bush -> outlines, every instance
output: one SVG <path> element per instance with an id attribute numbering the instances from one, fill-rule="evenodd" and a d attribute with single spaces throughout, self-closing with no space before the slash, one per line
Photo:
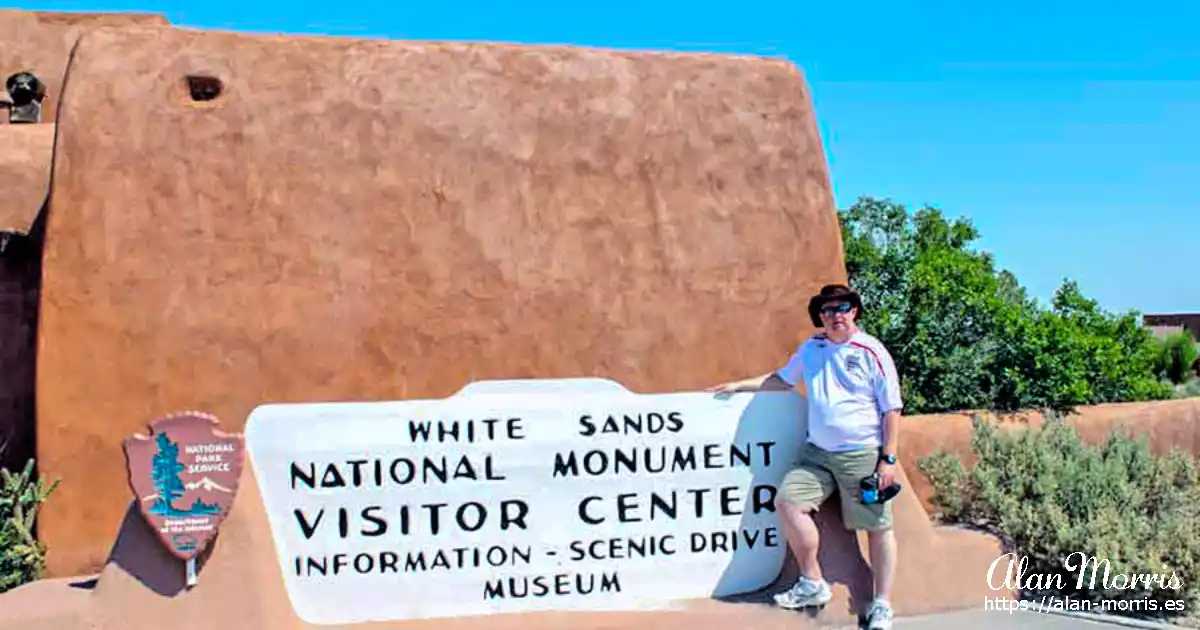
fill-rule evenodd
<path id="1" fill-rule="evenodd" d="M 1017 554 L 1029 559 L 1018 589 L 1022 596 L 1049 595 L 1094 601 L 1105 599 L 1158 601 L 1160 612 L 1149 616 L 1183 615 L 1187 611 L 1163 612 L 1166 600 L 1184 600 L 1186 609 L 1192 609 L 1200 590 L 1200 475 L 1191 456 L 1181 452 L 1156 457 L 1143 438 L 1132 439 L 1114 431 L 1105 445 L 1086 446 L 1067 423 L 1055 417 L 1041 427 L 1008 431 L 976 419 L 972 448 L 979 461 L 968 471 L 955 456 L 942 452 L 918 462 L 935 488 L 933 502 L 944 520 L 978 527 L 997 535 Z M 1118 588 L 1121 583 L 1104 585 L 1104 560 L 1109 561 L 1110 575 L 1162 574 L 1165 583 Z M 1079 553 L 1102 563 L 1093 587 L 1089 568 L 1080 589 Z M 1035 581 L 1041 575 L 1062 576 L 1043 581 L 1041 589 Z M 1001 562 L 993 584 L 1005 579 Z M 1144 616 L 1133 610 L 1109 612 L 1131 616 Z"/>
<path id="2" fill-rule="evenodd" d="M 1200 352 L 1197 348 L 1196 342 L 1187 330 L 1169 335 L 1159 343 L 1159 353 L 1156 358 L 1158 369 L 1161 375 L 1177 385 L 1184 383 L 1192 379 L 1195 375 L 1193 370 Z"/>
<path id="3" fill-rule="evenodd" d="M 1183 384 L 1176 386 L 1175 391 L 1175 398 L 1187 398 L 1200 397 L 1200 378 L 1194 378 Z"/>
<path id="4" fill-rule="evenodd" d="M 34 480 L 34 463 L 31 459 L 21 473 L 14 474 L 5 469 L 0 469 L 0 593 L 7 591 L 40 578 L 45 568 L 45 546 L 34 536 L 34 524 L 41 507 L 58 485 L 58 480 L 48 486 L 41 480 Z"/>

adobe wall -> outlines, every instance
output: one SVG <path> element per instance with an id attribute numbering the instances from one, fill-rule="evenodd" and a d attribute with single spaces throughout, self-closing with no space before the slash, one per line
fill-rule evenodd
<path id="1" fill-rule="evenodd" d="M 162 15 L 131 13 L 73 13 L 41 12 L 0 9 L 0 75 L 0 98 L 5 98 L 3 83 L 9 76 L 21 71 L 31 71 L 47 86 L 47 96 L 43 104 L 43 122 L 54 122 L 71 51 L 80 35 L 96 28 L 129 26 L 139 24 L 151 24 L 168 25 L 167 20 Z M 9 125 L 6 111 L 0 117 L 0 125 Z"/>
<path id="2" fill-rule="evenodd" d="M 47 97 L 43 104 L 43 123 L 34 125 L 9 125 L 7 109 L 0 109 L 0 188 L 4 198 L 0 206 L 0 468 L 19 469 L 35 456 L 35 421 L 36 337 L 44 228 L 40 218 L 49 190 L 57 108 L 71 51 L 80 36 L 93 28 L 139 24 L 168 24 L 160 15 L 128 14 L 28 12 L 0 8 L 0 100 L 8 100 L 2 84 L 10 75 L 29 69 L 47 85 Z"/>
<path id="3" fill-rule="evenodd" d="M 839 229 L 811 99 L 799 70 L 784 61 L 695 54 L 648 54 L 564 48 L 274 37 L 148 27 L 90 31 L 79 40 L 63 105 L 46 244 L 38 372 L 38 452 L 44 474 L 65 480 L 40 522 L 53 576 L 98 571 L 129 503 L 120 440 L 166 412 L 196 408 L 217 414 L 228 430 L 239 430 L 252 408 L 264 402 L 442 397 L 479 378 L 603 376 L 644 392 L 694 389 L 780 366 L 807 329 L 804 300 L 824 283 L 845 280 Z M 188 75 L 219 79 L 224 89 L 216 100 L 194 102 L 187 88 Z"/>

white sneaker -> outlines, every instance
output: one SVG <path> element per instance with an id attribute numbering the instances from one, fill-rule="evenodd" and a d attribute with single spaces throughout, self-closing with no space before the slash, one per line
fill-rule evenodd
<path id="1" fill-rule="evenodd" d="M 782 608 L 792 610 L 813 606 L 822 607 L 832 599 L 832 592 L 827 582 L 823 580 L 817 581 L 801 577 L 791 588 L 774 596 L 775 603 Z"/>
<path id="2" fill-rule="evenodd" d="M 867 621 L 866 626 L 867 630 L 891 630 L 892 626 L 892 621 L 894 614 L 888 602 L 877 599 L 870 606 L 867 613 Z"/>

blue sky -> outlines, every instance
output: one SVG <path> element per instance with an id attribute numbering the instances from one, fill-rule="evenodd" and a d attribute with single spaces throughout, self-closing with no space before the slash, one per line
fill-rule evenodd
<path id="1" fill-rule="evenodd" d="M 1073 278 L 1108 310 L 1200 312 L 1200 60 L 1200 2 L 1158 0 L 1136 10 L 1135 3 L 1106 1 L 908 2 L 795 2 L 658 3 L 640 10 L 634 2 L 403 2 L 396 4 L 356 2 L 185 0 L 175 1 L 18 2 L 25 9 L 160 12 L 175 24 L 202 28 L 433 40 L 473 40 L 749 53 L 787 58 L 803 69 L 813 93 L 840 208 L 862 195 L 889 197 L 911 206 L 936 205 L 952 216 L 968 216 L 982 231 L 979 247 L 992 252 L 1036 296 L 1047 300 L 1064 278 Z"/>

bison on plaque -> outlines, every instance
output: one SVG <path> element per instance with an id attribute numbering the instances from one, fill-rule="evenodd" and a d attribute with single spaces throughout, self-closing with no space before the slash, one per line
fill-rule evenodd
<path id="1" fill-rule="evenodd" d="M 196 584 L 195 559 L 207 546 L 215 535 L 221 522 L 228 514 L 235 497 L 243 466 L 244 440 L 242 434 L 228 434 L 217 430 L 218 419 L 210 414 L 188 411 L 166 416 L 150 425 L 151 436 L 135 435 L 124 441 L 129 483 L 143 516 L 169 551 L 186 564 L 188 587 Z"/>

